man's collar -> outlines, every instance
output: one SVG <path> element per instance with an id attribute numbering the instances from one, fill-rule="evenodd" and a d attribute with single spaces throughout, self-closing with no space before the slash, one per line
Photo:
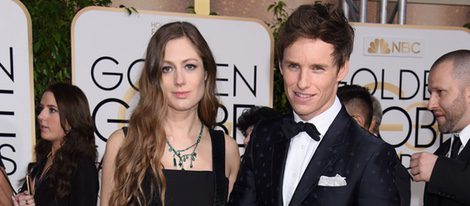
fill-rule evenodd
<path id="1" fill-rule="evenodd" d="M 307 121 L 308 122 L 314 124 L 320 133 L 320 137 L 323 137 L 341 109 L 341 104 L 337 96 L 336 98 L 335 96 L 335 100 L 332 106 L 330 106 L 327 110 L 320 114 Z M 295 111 L 293 111 L 293 114 L 295 122 L 303 121 Z"/>

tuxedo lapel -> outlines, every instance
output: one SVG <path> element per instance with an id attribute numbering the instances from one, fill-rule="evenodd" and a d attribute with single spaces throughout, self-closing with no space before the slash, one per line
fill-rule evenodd
<path id="1" fill-rule="evenodd" d="M 273 191 L 272 197 L 276 198 L 277 205 L 282 206 L 283 204 L 282 194 L 283 186 L 283 181 L 285 166 L 287 158 L 288 151 L 290 143 L 290 138 L 287 138 L 285 128 L 281 126 L 280 132 L 277 134 L 276 141 L 274 141 L 273 146 L 272 165 L 273 163 L 272 174 Z M 282 124 L 287 121 L 293 121 L 293 115 L 288 115 L 282 119 Z"/>
<path id="2" fill-rule="evenodd" d="M 434 153 L 435 155 L 440 156 L 445 156 L 448 152 L 450 148 L 451 142 L 451 138 L 447 140 L 440 146 L 439 147 Z"/>
<path id="3" fill-rule="evenodd" d="M 289 205 L 294 206 L 299 205 L 307 196 L 317 186 L 319 178 L 328 167 L 336 162 L 341 151 L 341 146 L 345 141 L 345 129 L 351 122 L 350 118 L 347 114 L 343 107 L 329 128 L 327 132 L 324 136 L 319 145 L 308 165 L 298 185 L 297 186 Z"/>
<path id="4" fill-rule="evenodd" d="M 459 160 L 461 160 L 467 162 L 470 160 L 470 147 L 468 142 L 463 149 L 459 154 L 457 158 Z"/>
<path id="5" fill-rule="evenodd" d="M 285 165 L 287 156 L 287 152 L 289 147 L 290 141 L 286 140 L 281 141 L 277 142 L 274 144 L 273 153 L 274 153 L 272 161 L 273 163 L 272 174 L 273 180 L 273 197 L 276 198 L 280 206 L 283 203 L 282 196 L 283 181 Z"/>

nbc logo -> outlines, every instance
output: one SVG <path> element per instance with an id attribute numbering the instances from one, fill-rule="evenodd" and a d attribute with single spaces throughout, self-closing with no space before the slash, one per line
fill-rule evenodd
<path id="1" fill-rule="evenodd" d="M 389 46 L 387 42 L 385 42 L 385 40 L 381 38 L 379 40 L 377 37 L 374 41 L 370 42 L 370 44 L 368 50 L 369 53 L 374 53 L 374 54 L 378 53 L 385 54 L 389 54 L 390 52 Z"/>
<path id="2" fill-rule="evenodd" d="M 423 57 L 423 40 L 411 39 L 385 38 L 378 37 L 365 37 L 364 40 L 364 54 L 370 56 L 386 56 L 409 57 Z"/>

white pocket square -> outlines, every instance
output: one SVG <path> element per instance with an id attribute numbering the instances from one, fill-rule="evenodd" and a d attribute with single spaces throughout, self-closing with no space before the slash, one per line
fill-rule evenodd
<path id="1" fill-rule="evenodd" d="M 335 175 L 337 176 L 331 177 L 325 176 L 321 176 L 318 183 L 319 186 L 336 187 L 345 186 L 347 185 L 346 181 L 346 177 L 343 177 L 338 174 Z"/>

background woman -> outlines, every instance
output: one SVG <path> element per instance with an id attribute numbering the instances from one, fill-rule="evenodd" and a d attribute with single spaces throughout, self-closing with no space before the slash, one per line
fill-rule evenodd
<path id="1" fill-rule="evenodd" d="M 43 94 L 40 105 L 40 112 L 38 116 L 38 121 L 42 138 L 36 146 L 36 155 L 38 162 L 34 167 L 29 175 L 30 179 L 30 191 L 32 195 L 28 194 L 26 185 L 22 187 L 24 191 L 15 197 L 15 201 L 16 205 L 36 205 L 40 206 L 45 205 L 61 206 L 66 205 L 89 206 L 97 204 L 97 195 L 99 187 L 97 170 L 95 164 L 97 153 L 94 135 L 94 129 L 87 99 L 83 92 L 77 87 L 69 84 L 61 83 L 50 85 Z"/>
<path id="2" fill-rule="evenodd" d="M 195 26 L 186 22 L 174 22 L 162 26 L 151 38 L 147 48 L 146 61 L 139 81 L 140 99 L 131 116 L 128 129 L 118 130 L 111 135 L 107 143 L 103 165 L 102 196 L 101 205 L 222 205 L 226 204 L 228 194 L 236 178 L 240 161 L 237 144 L 231 137 L 213 129 L 219 103 L 215 96 L 216 65 L 208 45 Z"/>

